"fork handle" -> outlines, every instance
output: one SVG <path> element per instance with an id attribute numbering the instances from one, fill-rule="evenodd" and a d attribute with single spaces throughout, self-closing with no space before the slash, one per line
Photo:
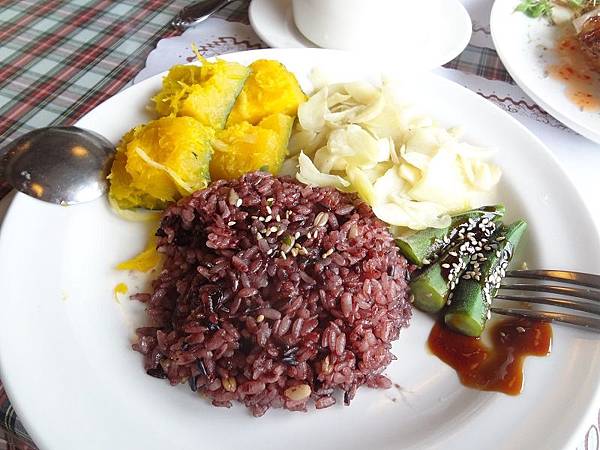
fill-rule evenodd
<path id="1" fill-rule="evenodd" d="M 532 279 L 549 280 L 589 287 L 593 288 L 600 289 L 600 275 L 578 272 L 555 270 L 517 270 L 515 271 L 507 271 L 506 277 L 510 277 L 528 279 Z"/>
<path id="2" fill-rule="evenodd" d="M 497 314 L 543 321 L 561 322 L 593 331 L 600 332 L 600 319 L 593 317 L 568 314 L 565 314 L 557 312 L 530 310 L 506 308 L 500 308 L 492 307 L 491 311 Z"/>
<path id="3" fill-rule="evenodd" d="M 179 13 L 171 22 L 172 26 L 181 30 L 191 27 L 204 21 L 212 15 L 227 5 L 238 0 L 203 0 L 184 7 Z"/>

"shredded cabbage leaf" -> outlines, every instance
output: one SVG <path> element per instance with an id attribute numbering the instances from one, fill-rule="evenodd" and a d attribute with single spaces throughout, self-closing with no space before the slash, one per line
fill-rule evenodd
<path id="1" fill-rule="evenodd" d="M 472 145 L 461 140 L 462 128 L 444 128 L 422 112 L 407 99 L 408 88 L 385 80 L 380 87 L 364 81 L 329 85 L 322 74 L 313 74 L 314 92 L 298 111 L 298 120 L 289 143 L 290 157 L 284 164 L 286 172 L 306 184 L 316 186 L 332 186 L 344 192 L 355 192 L 372 207 L 378 217 L 391 225 L 419 230 L 431 227 L 441 228 L 449 224 L 450 214 L 476 207 L 481 194 L 491 194 L 501 178 L 501 169 L 489 161 L 493 156 L 493 151 Z"/>
<path id="2" fill-rule="evenodd" d="M 319 171 L 315 166 L 308 156 L 301 152 L 298 158 L 299 167 L 299 171 L 295 177 L 301 182 L 308 185 L 325 187 L 326 186 L 331 186 L 340 189 L 346 188 L 350 186 L 350 182 L 339 176 L 326 174 Z"/>

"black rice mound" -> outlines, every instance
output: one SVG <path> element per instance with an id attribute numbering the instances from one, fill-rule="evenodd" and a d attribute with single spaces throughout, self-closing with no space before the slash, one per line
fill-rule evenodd
<path id="1" fill-rule="evenodd" d="M 408 264 L 397 248 L 385 224 L 375 217 L 370 207 L 356 197 L 333 189 L 306 186 L 288 178 L 279 178 L 257 171 L 234 181 L 217 181 L 165 210 L 158 232 L 158 250 L 165 255 L 164 265 L 152 285 L 153 292 L 134 296 L 146 304 L 149 326 L 137 330 L 138 342 L 132 347 L 143 354 L 146 372 L 151 376 L 168 379 L 172 385 L 188 383 L 191 389 L 207 396 L 215 406 L 231 407 L 233 401 L 243 402 L 255 416 L 262 416 L 269 407 L 281 407 L 295 411 L 305 411 L 310 401 L 319 409 L 334 405 L 338 397 L 348 405 L 361 385 L 388 389 L 392 383 L 382 373 L 395 357 L 390 350 L 402 327 L 407 326 L 411 315 L 407 284 Z"/>

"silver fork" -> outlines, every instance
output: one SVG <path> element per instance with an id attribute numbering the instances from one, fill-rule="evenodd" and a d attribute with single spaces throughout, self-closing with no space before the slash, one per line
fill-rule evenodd
<path id="1" fill-rule="evenodd" d="M 600 332 L 600 275 L 558 270 L 520 270 L 518 271 L 508 271 L 500 287 L 499 293 L 494 299 L 508 301 L 521 302 L 521 308 L 492 307 L 491 312 L 498 314 L 547 321 L 555 321 L 569 324 Z M 546 311 L 529 308 L 531 304 L 552 306 L 586 313 L 584 314 L 574 314 L 557 311 Z"/>
<path id="2" fill-rule="evenodd" d="M 240 0 L 203 0 L 184 7 L 171 22 L 172 26 L 181 30 L 183 30 L 196 25 L 204 21 L 217 12 L 229 4 Z"/>

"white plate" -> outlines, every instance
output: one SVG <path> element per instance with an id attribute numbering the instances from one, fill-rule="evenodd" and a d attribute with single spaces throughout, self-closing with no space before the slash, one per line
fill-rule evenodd
<path id="1" fill-rule="evenodd" d="M 551 52 L 544 50 L 556 43 L 556 29 L 552 27 L 544 20 L 532 19 L 514 10 L 521 0 L 496 0 L 492 10 L 490 23 L 492 36 L 496 50 L 506 68 L 514 80 L 530 97 L 550 114 L 581 135 L 600 144 L 600 113 L 585 112 L 567 98 L 565 94 L 565 84 L 548 76 L 546 72 L 552 57 Z"/>
<path id="2" fill-rule="evenodd" d="M 414 68 L 416 64 L 415 58 L 420 58 L 419 68 L 428 69 L 440 66 L 452 60 L 464 50 L 470 39 L 472 31 L 472 24 L 469 14 L 459 0 L 443 0 L 442 5 L 442 10 L 439 15 L 439 23 L 427 24 L 425 32 L 435 34 L 429 40 L 425 48 L 416 49 L 415 53 L 408 62 L 398 54 L 393 41 L 374 43 L 372 51 L 385 52 L 392 54 L 406 66 Z M 252 28 L 261 39 L 271 47 L 280 48 L 317 48 L 318 46 L 304 37 L 297 28 L 293 20 L 291 0 L 252 0 L 249 9 L 249 17 Z"/>
<path id="3" fill-rule="evenodd" d="M 14 407 L 42 450 L 116 450 L 281 449 L 399 449 L 571 449 L 585 414 L 598 398 L 600 351 L 597 336 L 565 327 L 555 327 L 555 344 L 550 357 L 527 359 L 524 394 L 514 397 L 462 388 L 454 371 L 426 351 L 425 345 L 433 320 L 417 311 L 411 326 L 393 346 L 398 359 L 386 372 L 403 390 L 360 389 L 351 407 L 337 406 L 304 414 L 272 409 L 261 419 L 252 418 L 242 405 L 227 409 L 214 408 L 183 385 L 175 388 L 144 373 L 141 356 L 130 348 L 134 326 L 143 322 L 142 304 L 123 299 L 119 305 L 113 298 L 113 286 L 125 280 L 132 290 L 140 289 L 144 281 L 113 270 L 114 265 L 143 247 L 146 229 L 141 224 L 122 221 L 111 212 L 105 199 L 69 208 L 49 205 L 19 194 L 11 205 L 0 234 L 0 284 L 3 290 L 0 313 L 0 374 Z M 530 266 L 600 272 L 598 235 L 581 200 L 547 149 L 528 131 L 495 106 L 457 84 L 432 75 L 421 75 L 413 90 L 443 125 L 466 125 L 468 141 L 498 148 L 497 162 L 505 169 L 499 195 L 513 218 L 526 217 L 530 225 L 523 253 Z M 149 119 L 145 106 L 160 86 L 161 76 L 155 76 L 121 92 L 86 115 L 78 125 L 98 131 L 115 143 L 129 128 Z M 261 57 L 280 60 L 295 72 L 306 87 L 308 70 L 317 65 L 340 81 L 366 77 L 378 71 L 376 62 L 361 64 L 342 52 L 298 49 L 294 50 L 263 50 L 227 55 L 223 58 L 248 63 Z"/>

